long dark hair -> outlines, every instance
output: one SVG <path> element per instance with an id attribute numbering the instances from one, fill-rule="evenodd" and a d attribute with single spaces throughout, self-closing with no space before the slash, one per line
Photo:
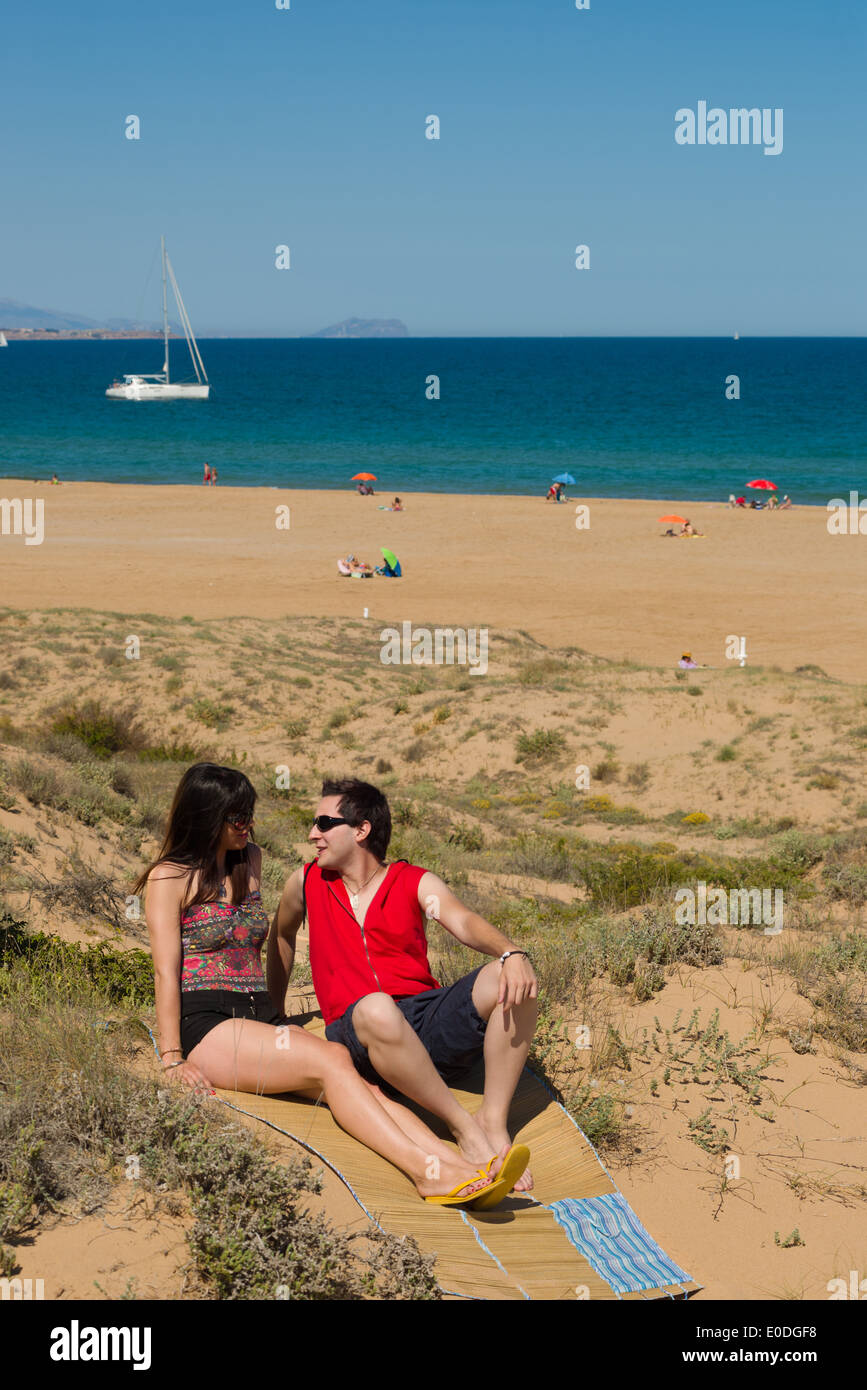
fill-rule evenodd
<path id="1" fill-rule="evenodd" d="M 136 894 L 142 891 L 152 870 L 160 864 L 168 862 L 179 865 L 186 875 L 188 884 L 198 869 L 199 880 L 195 894 L 184 903 L 185 907 L 218 900 L 222 879 L 217 866 L 217 849 L 227 819 L 252 819 L 256 798 L 256 791 L 247 777 L 237 770 L 210 763 L 196 763 L 184 773 L 174 795 L 163 842 L 157 857 L 140 876 L 133 888 Z M 231 879 L 231 901 L 236 904 L 242 902 L 247 895 L 249 884 L 249 840 L 243 851 L 227 851 L 226 870 Z"/>

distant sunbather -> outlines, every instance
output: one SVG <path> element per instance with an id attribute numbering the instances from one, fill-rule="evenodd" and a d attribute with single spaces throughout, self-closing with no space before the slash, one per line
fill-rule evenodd
<path id="1" fill-rule="evenodd" d="M 364 575 L 371 575 L 373 571 L 369 563 L 365 562 L 350 554 L 344 559 L 338 560 L 338 568 L 343 575 L 358 573 Z"/>

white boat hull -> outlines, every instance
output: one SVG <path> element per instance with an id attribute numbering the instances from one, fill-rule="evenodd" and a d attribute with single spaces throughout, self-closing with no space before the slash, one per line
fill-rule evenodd
<path id="1" fill-rule="evenodd" d="M 113 386 L 107 389 L 106 396 L 111 399 L 141 401 L 182 399 L 193 400 L 208 400 L 210 388 L 209 384 L 190 383 L 159 383 L 142 381 L 144 382 L 130 382 L 120 386 Z"/>

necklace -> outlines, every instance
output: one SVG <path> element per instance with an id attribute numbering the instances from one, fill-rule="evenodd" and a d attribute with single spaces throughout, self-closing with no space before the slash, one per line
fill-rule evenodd
<path id="1" fill-rule="evenodd" d="M 361 885 L 354 894 L 348 891 L 350 904 L 354 913 L 358 906 L 361 895 L 366 887 L 381 870 L 385 866 L 380 864 L 362 885 Z M 347 887 L 345 877 L 341 875 L 345 887 Z"/>

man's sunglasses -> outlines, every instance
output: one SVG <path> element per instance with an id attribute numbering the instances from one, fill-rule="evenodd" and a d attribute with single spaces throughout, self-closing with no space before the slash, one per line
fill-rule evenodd
<path id="1" fill-rule="evenodd" d="M 344 818 L 325 815 L 320 815 L 313 818 L 313 825 L 321 832 L 326 832 L 339 825 L 353 824 Z"/>

